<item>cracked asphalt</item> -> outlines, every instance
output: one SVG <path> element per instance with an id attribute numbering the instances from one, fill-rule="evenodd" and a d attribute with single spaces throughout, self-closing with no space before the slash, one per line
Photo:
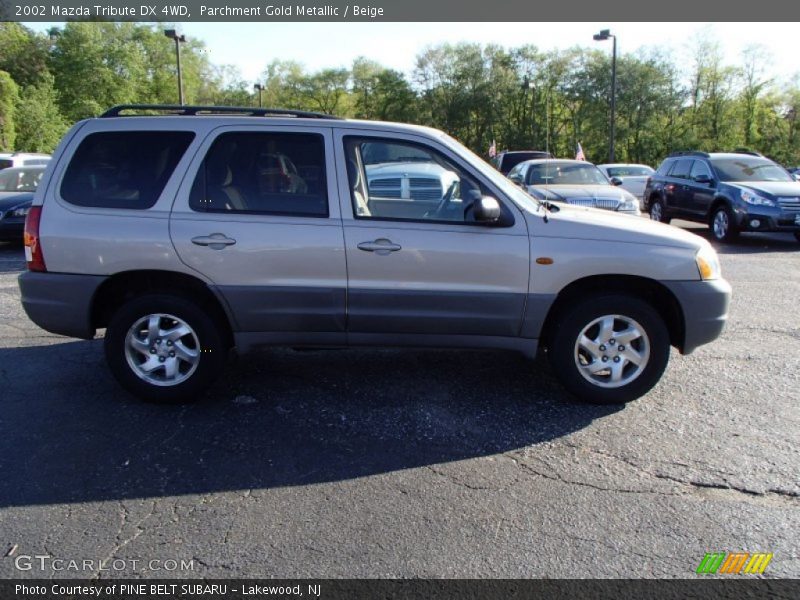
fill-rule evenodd
<path id="1" fill-rule="evenodd" d="M 24 266 L 20 247 L 0 247 L 0 577 L 271 577 L 294 578 L 385 577 L 691 577 L 706 551 L 773 552 L 765 577 L 800 577 L 800 312 L 800 244 L 787 235 L 745 237 L 737 245 L 719 247 L 724 274 L 734 287 L 730 321 L 721 339 L 684 358 L 673 351 L 664 379 L 648 396 L 625 407 L 597 407 L 576 403 L 557 385 L 545 361 L 529 362 L 513 353 L 373 350 L 312 351 L 272 350 L 234 360 L 206 399 L 187 407 L 158 407 L 137 402 L 119 389 L 105 367 L 101 341 L 80 341 L 49 335 L 28 321 L 20 306 L 16 277 Z M 19 555 L 43 555 L 64 560 L 62 571 L 15 568 Z M 93 562 L 84 571 L 67 568 L 69 560 Z M 171 560 L 188 566 L 169 571 Z"/>

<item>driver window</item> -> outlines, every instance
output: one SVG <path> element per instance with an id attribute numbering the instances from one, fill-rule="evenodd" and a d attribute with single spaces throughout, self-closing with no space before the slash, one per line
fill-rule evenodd
<path id="1" fill-rule="evenodd" d="M 472 204 L 486 193 L 477 181 L 437 152 L 429 148 L 416 144 L 370 138 L 345 138 L 347 167 L 355 218 L 422 221 L 473 222 Z"/>

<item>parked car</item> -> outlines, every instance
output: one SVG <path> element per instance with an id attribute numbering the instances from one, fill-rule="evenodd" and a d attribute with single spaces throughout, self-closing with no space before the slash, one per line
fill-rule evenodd
<path id="1" fill-rule="evenodd" d="M 597 166 L 609 179 L 613 183 L 619 185 L 638 199 L 642 199 L 647 180 L 655 171 L 652 167 L 640 164 L 615 163 L 613 164 L 602 164 Z"/>
<path id="2" fill-rule="evenodd" d="M 444 195 L 458 180 L 457 174 L 435 163 L 427 162 L 380 162 L 365 165 L 365 169 L 369 191 L 372 196 L 388 199 L 396 199 L 413 200 L 419 202 L 429 202 L 436 206 L 441 200 Z"/>
<path id="3" fill-rule="evenodd" d="M 37 153 L 21 153 L 0 153 L 0 170 L 15 167 L 41 165 L 46 165 L 49 161 L 51 156 L 47 154 Z"/>
<path id="4" fill-rule="evenodd" d="M 553 158 L 552 154 L 546 151 L 532 150 L 523 150 L 521 151 L 503 151 L 496 155 L 492 161 L 496 169 L 504 175 L 508 174 L 510 170 L 520 163 L 524 161 L 535 159 Z"/>
<path id="5" fill-rule="evenodd" d="M 32 203 L 33 195 L 44 172 L 44 167 L 34 166 L 32 167 L 18 167 L 3 169 L 0 173 L 0 241 L 22 242 L 25 218 Z"/>
<path id="6" fill-rule="evenodd" d="M 570 204 L 605 209 L 635 215 L 640 215 L 639 202 L 637 198 L 608 179 L 603 172 L 594 165 L 584 161 L 563 159 L 549 160 L 529 160 L 519 164 L 509 173 L 508 178 L 539 200 L 563 202 Z"/>
<path id="7" fill-rule="evenodd" d="M 717 255 L 706 240 L 680 229 L 642 219 L 622 218 L 591 209 L 535 200 L 447 134 L 421 126 L 337 119 L 314 113 L 219 107 L 169 106 L 158 116 L 153 107 L 121 106 L 75 125 L 66 135 L 35 197 L 25 225 L 27 269 L 19 278 L 23 308 L 35 323 L 53 333 L 88 339 L 105 327 L 104 350 L 111 371 L 124 388 L 147 401 L 162 402 L 193 401 L 223 370 L 229 353 L 278 344 L 296 347 L 388 346 L 493 348 L 519 351 L 530 357 L 545 348 L 557 377 L 572 394 L 594 403 L 620 403 L 642 396 L 657 383 L 667 364 L 671 344 L 686 354 L 718 337 L 725 323 L 731 288 L 721 276 Z M 426 198 L 390 198 L 369 188 L 366 165 L 381 157 L 412 157 L 416 167 L 442 168 L 458 177 L 433 208 Z M 304 173 L 322 172 L 321 186 L 268 192 L 258 185 L 258 156 L 266 152 L 284 154 Z M 369 373 L 369 360 L 358 361 L 351 368 Z"/>
<path id="8" fill-rule="evenodd" d="M 785 169 L 759 154 L 738 152 L 728 153 L 678 152 L 665 159 L 646 185 L 645 196 L 651 219 L 667 223 L 674 217 L 708 224 L 716 240 L 731 242 L 742 232 L 790 232 L 800 241 L 800 184 Z"/>

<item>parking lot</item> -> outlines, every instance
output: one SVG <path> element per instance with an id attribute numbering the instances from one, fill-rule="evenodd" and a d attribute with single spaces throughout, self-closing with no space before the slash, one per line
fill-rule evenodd
<path id="1" fill-rule="evenodd" d="M 736 245 L 719 247 L 724 275 L 734 287 L 730 319 L 722 338 L 687 357 L 673 352 L 665 377 L 648 396 L 625 407 L 590 406 L 574 402 L 558 387 L 544 359 L 532 364 L 516 354 L 500 352 L 367 350 L 271 350 L 234 360 L 207 398 L 189 407 L 144 405 L 121 392 L 105 366 L 101 341 L 80 341 L 51 335 L 32 324 L 22 312 L 16 280 L 24 265 L 21 247 L 0 244 L 0 557 L 0 577 L 554 577 L 691 577 L 706 552 L 773 552 L 765 577 L 800 577 L 800 246 L 791 235 L 745 236 Z M 18 570 L 20 555 L 47 555 L 67 561 L 94 561 L 85 569 Z M 706 228 L 679 222 L 707 237 Z"/>

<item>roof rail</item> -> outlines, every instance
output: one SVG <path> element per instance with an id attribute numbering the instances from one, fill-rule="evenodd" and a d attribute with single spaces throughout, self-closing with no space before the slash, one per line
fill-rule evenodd
<path id="1" fill-rule="evenodd" d="M 676 151 L 669 154 L 669 157 L 684 156 L 699 156 L 708 158 L 709 156 L 708 152 L 696 151 Z"/>
<path id="2" fill-rule="evenodd" d="M 121 113 L 129 111 L 160 111 L 169 115 L 188 116 L 204 116 L 231 115 L 261 117 L 286 117 L 324 119 L 342 119 L 336 116 L 320 113 L 287 109 L 217 106 L 173 105 L 151 104 L 124 104 L 113 107 L 101 114 L 100 118 L 124 117 L 129 116 L 144 116 L 140 115 L 127 115 Z"/>
<path id="3" fill-rule="evenodd" d="M 753 156 L 762 157 L 764 156 L 760 153 L 756 151 L 751 150 L 745 147 L 737 147 L 739 148 L 735 148 L 732 152 L 734 153 L 751 155 Z"/>

